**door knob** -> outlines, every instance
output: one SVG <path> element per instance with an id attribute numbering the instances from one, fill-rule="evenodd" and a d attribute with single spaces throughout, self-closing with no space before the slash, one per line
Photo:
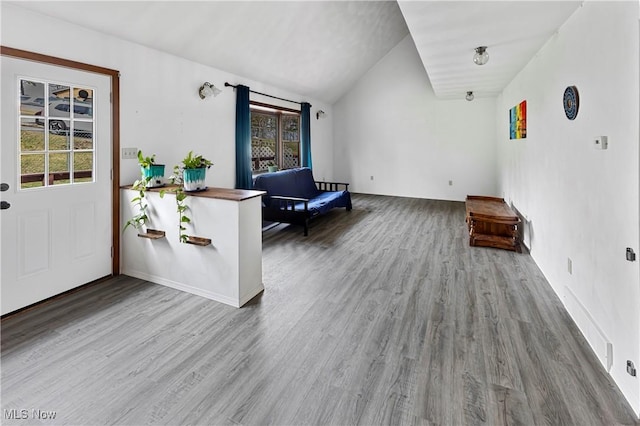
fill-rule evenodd
<path id="1" fill-rule="evenodd" d="M 0 210 L 9 209 L 11 205 L 8 202 L 4 201 L 0 201 Z"/>
<path id="2" fill-rule="evenodd" d="M 5 183 L 0 183 L 0 192 L 3 192 L 8 190 L 9 188 L 9 184 Z"/>

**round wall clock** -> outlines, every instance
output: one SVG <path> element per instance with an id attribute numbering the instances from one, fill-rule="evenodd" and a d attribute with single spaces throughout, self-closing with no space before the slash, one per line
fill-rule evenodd
<path id="1" fill-rule="evenodd" d="M 576 86 L 568 86 L 565 90 L 563 98 L 564 111 L 566 116 L 569 120 L 574 120 L 578 114 L 579 104 L 579 96 L 578 91 Z"/>

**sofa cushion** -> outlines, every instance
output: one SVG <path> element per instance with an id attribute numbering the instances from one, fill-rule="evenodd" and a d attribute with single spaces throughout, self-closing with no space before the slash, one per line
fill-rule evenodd
<path id="1" fill-rule="evenodd" d="M 310 168 L 296 168 L 270 173 L 265 173 L 257 176 L 254 181 L 254 189 L 267 191 L 268 195 L 272 195 L 312 199 L 320 193 L 317 188 Z"/>
<path id="2" fill-rule="evenodd" d="M 350 194 L 346 191 L 334 191 L 330 192 L 321 192 L 308 203 L 308 208 L 312 216 L 319 214 L 323 214 L 335 207 L 347 207 L 350 199 Z M 295 210 L 304 210 L 304 203 L 296 203 Z"/>

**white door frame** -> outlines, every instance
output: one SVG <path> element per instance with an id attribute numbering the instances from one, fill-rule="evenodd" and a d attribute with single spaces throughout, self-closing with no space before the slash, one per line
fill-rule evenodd
<path id="1" fill-rule="evenodd" d="M 119 131 L 120 127 L 119 112 L 119 71 L 102 67 L 37 53 L 13 48 L 0 45 L 0 55 L 38 62 L 53 65 L 109 76 L 111 81 L 111 89 L 112 95 L 111 104 L 112 130 L 111 128 L 112 140 L 112 211 L 111 215 L 112 219 L 112 275 L 116 276 L 120 274 L 120 236 L 119 232 L 120 228 L 120 163 L 119 159 L 120 143 Z"/>

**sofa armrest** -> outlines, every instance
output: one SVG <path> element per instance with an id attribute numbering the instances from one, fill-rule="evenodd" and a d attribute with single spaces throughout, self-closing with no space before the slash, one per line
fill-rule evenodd
<path id="1" fill-rule="evenodd" d="M 268 198 L 279 203 L 279 207 L 287 210 L 296 211 L 296 206 L 295 208 L 296 203 L 304 202 L 304 212 L 308 211 L 308 204 L 310 200 L 305 198 L 278 196 L 273 195 Z"/>
<path id="2" fill-rule="evenodd" d="M 345 188 L 344 190 L 348 191 L 348 189 L 349 183 L 336 182 L 316 181 L 315 182 L 318 188 L 318 190 L 323 191 L 339 191 L 338 186 L 342 184 Z"/>

